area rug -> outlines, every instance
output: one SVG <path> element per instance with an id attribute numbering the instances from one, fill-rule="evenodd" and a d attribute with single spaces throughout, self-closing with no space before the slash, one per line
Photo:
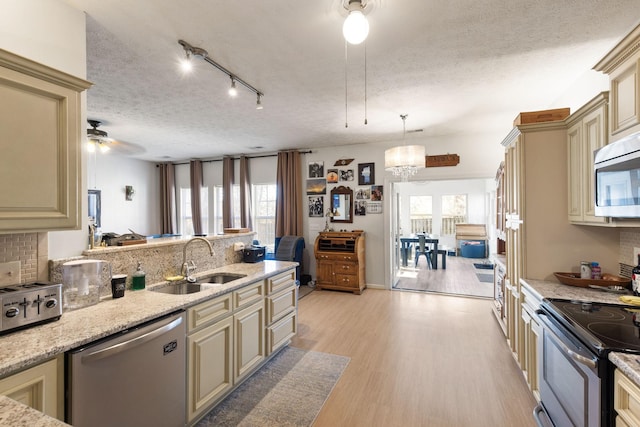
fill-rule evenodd
<path id="1" fill-rule="evenodd" d="M 493 283 L 494 279 L 494 275 L 492 274 L 475 273 L 478 278 L 480 282 L 491 283 Z"/>
<path id="2" fill-rule="evenodd" d="M 475 263 L 473 264 L 476 269 L 491 269 L 491 271 L 494 267 L 494 265 L 490 263 Z"/>
<path id="3" fill-rule="evenodd" d="M 295 426 L 306 427 L 312 424 L 349 362 L 350 358 L 342 356 L 298 349 L 293 347 L 287 347 L 247 380 L 200 421 L 195 427 L 232 426 L 255 426 L 266 427 Z"/>

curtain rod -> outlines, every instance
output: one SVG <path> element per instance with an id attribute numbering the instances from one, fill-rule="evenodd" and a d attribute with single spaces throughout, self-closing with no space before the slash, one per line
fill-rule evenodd
<path id="1" fill-rule="evenodd" d="M 260 158 L 273 157 L 277 157 L 277 153 L 272 154 L 256 155 L 252 155 L 244 156 L 250 158 Z M 203 163 L 215 162 L 222 161 L 225 159 L 223 158 L 219 158 L 221 159 L 216 159 L 202 160 Z M 170 162 L 168 163 L 173 163 L 174 165 L 178 165 L 189 164 L 189 162 Z M 312 153 L 311 149 L 306 151 L 297 151 L 301 154 L 307 154 Z M 238 160 L 241 158 L 239 157 L 230 157 L 234 160 Z M 156 163 L 156 167 L 160 166 Z"/>

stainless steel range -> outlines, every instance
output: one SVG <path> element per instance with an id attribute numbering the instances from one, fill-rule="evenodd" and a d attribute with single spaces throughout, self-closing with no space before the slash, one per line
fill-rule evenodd
<path id="1" fill-rule="evenodd" d="M 31 283 L 9 286 L 0 288 L 0 305 L 2 308 L 2 315 L 0 318 L 0 335 L 15 330 L 59 319 L 62 314 L 62 303 L 61 299 L 62 285 L 46 282 Z"/>
<path id="2" fill-rule="evenodd" d="M 608 353 L 612 351 L 640 354 L 640 307 L 584 301 L 553 299 L 545 299 L 538 312 L 543 328 L 542 346 L 539 350 L 540 393 L 541 405 L 536 409 L 535 416 L 540 426 L 549 425 L 549 420 L 556 426 L 602 427 L 615 425 L 615 412 L 613 406 L 613 374 L 615 367 L 608 359 Z"/>

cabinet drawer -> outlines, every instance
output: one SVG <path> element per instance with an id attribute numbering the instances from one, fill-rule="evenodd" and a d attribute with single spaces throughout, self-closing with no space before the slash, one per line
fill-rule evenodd
<path id="1" fill-rule="evenodd" d="M 335 264 L 334 269 L 335 274 L 347 274 L 356 275 L 358 271 L 358 264 L 352 263 L 345 263 L 341 262 Z"/>
<path id="2" fill-rule="evenodd" d="M 286 313 L 295 309 L 296 307 L 297 294 L 295 285 L 277 294 L 266 297 L 265 301 L 266 305 L 267 324 L 270 324 L 282 317 Z"/>
<path id="3" fill-rule="evenodd" d="M 253 303 L 260 301 L 264 298 L 264 291 L 263 280 L 234 291 L 233 294 L 234 307 L 235 309 L 247 306 Z"/>
<path id="4" fill-rule="evenodd" d="M 290 286 L 295 286 L 295 270 L 291 270 L 273 277 L 266 279 L 266 283 L 267 289 L 266 291 L 267 295 L 280 291 Z"/>
<path id="5" fill-rule="evenodd" d="M 266 341 L 267 347 L 267 356 L 288 343 L 291 338 L 297 333 L 297 318 L 295 310 L 279 321 L 267 328 L 267 337 Z"/>
<path id="6" fill-rule="evenodd" d="M 620 371 L 616 368 L 614 376 L 615 385 L 614 386 L 614 408 L 618 414 L 617 425 L 621 420 L 629 426 L 636 426 L 640 425 L 640 388 L 636 385 Z"/>
<path id="7" fill-rule="evenodd" d="M 315 255 L 318 260 L 341 261 L 348 261 L 357 262 L 358 258 L 357 254 L 346 253 L 334 254 L 321 253 Z"/>
<path id="8" fill-rule="evenodd" d="M 191 332 L 202 327 L 212 324 L 228 315 L 233 311 L 231 294 L 229 293 L 197 305 L 188 309 L 187 313 L 188 323 L 188 332 Z"/>
<path id="9" fill-rule="evenodd" d="M 356 287 L 356 289 L 359 285 L 358 275 L 340 274 L 336 273 L 335 276 L 335 285 L 337 286 Z"/>

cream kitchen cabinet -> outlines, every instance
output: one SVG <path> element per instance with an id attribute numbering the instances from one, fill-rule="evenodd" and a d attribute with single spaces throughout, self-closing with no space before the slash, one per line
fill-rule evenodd
<path id="1" fill-rule="evenodd" d="M 266 280 L 267 291 L 267 295 L 265 299 L 266 317 L 266 355 L 268 356 L 286 345 L 297 332 L 297 284 L 295 278 L 295 271 L 291 271 Z"/>
<path id="2" fill-rule="evenodd" d="M 188 309 L 187 364 L 187 415 L 189 423 L 205 412 L 214 403 L 232 389 L 234 384 L 233 377 L 233 317 L 232 294 L 228 293 Z"/>
<path id="3" fill-rule="evenodd" d="M 263 299 L 238 312 L 234 316 L 235 357 L 234 370 L 234 381 L 239 381 L 243 379 L 253 372 L 255 368 L 261 364 L 266 358 L 265 331 L 265 309 Z"/>
<path id="4" fill-rule="evenodd" d="M 64 400 L 63 385 L 61 373 L 63 369 L 62 356 L 58 358 L 50 360 L 7 377 L 0 379 L 0 394 L 7 396 L 19 402 L 60 420 L 64 420 L 63 402 Z"/>
<path id="5" fill-rule="evenodd" d="M 0 49 L 0 140 L 11 144 L 0 157 L 0 233 L 79 229 L 81 225 L 81 143 L 82 137 L 81 108 L 81 93 L 92 85 L 86 81 Z"/>
<path id="6" fill-rule="evenodd" d="M 535 292 L 525 284 L 521 282 L 522 308 L 522 312 L 524 353 L 520 359 L 521 367 L 526 381 L 536 400 L 540 401 L 538 363 L 538 354 L 540 347 L 542 331 L 536 310 L 540 309 L 541 300 Z"/>
<path id="7" fill-rule="evenodd" d="M 620 370 L 616 369 L 614 375 L 614 409 L 618 415 L 616 418 L 616 427 L 640 427 L 640 388 L 634 383 Z"/>
<path id="8" fill-rule="evenodd" d="M 609 121 L 610 143 L 636 132 L 640 131 L 640 83 L 640 34 L 640 24 L 626 36 L 602 59 L 594 66 L 595 70 L 609 75 L 610 83 L 610 98 Z"/>
<path id="9" fill-rule="evenodd" d="M 595 216 L 594 160 L 594 151 L 608 144 L 608 92 L 602 92 L 573 114 L 567 120 L 568 129 L 567 133 L 568 147 L 568 217 L 570 222 L 574 224 L 603 225 L 609 225 L 609 218 Z"/>

